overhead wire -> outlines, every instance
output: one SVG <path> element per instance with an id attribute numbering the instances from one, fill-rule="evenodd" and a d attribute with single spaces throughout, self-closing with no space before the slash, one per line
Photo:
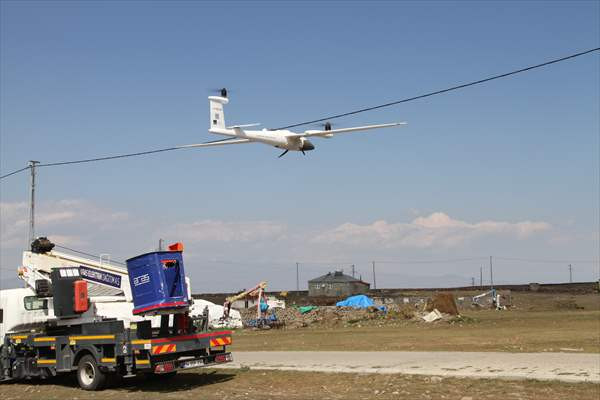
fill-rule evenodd
<path id="1" fill-rule="evenodd" d="M 284 126 L 274 129 L 286 129 L 330 120 L 392 106 L 448 92 L 457 90 L 495 80 L 554 64 L 588 54 L 600 50 L 600 47 L 591 49 L 523 68 L 458 85 L 443 89 L 419 95 L 399 100 L 378 105 L 316 119 Z M 39 164 L 35 167 L 45 167 L 67 165 L 86 163 L 102 161 L 147 155 L 188 148 L 185 146 L 174 146 L 160 149 L 109 156 L 67 161 L 63 161 Z M 27 166 L 4 175 L 0 176 L 1 180 L 31 168 L 31 166 Z"/>
<path id="2" fill-rule="evenodd" d="M 122 154 L 118 155 L 99 157 L 85 159 L 66 161 L 55 162 L 49 163 L 41 163 L 36 165 L 35 168 L 42 167 L 47 167 L 65 165 L 87 163 L 93 162 L 110 160 L 131 157 L 154 154 L 157 153 L 170 151 L 184 149 L 184 146 L 174 146 L 176 147 L 171 147 L 152 150 L 146 151 Z M 26 167 L 19 169 L 7 174 L 0 176 L 0 180 L 23 171 L 31 168 L 31 165 L 26 166 Z"/>
<path id="3" fill-rule="evenodd" d="M 537 259 L 519 258 L 496 256 L 494 256 L 494 260 L 514 261 L 536 263 L 552 263 L 563 264 L 570 263 L 591 264 L 595 264 L 600 262 L 600 260 L 579 260 L 575 259 L 571 260 L 565 259 L 560 260 L 558 259 L 553 260 L 545 259 Z"/>
<path id="4" fill-rule="evenodd" d="M 598 47 L 556 59 L 550 60 L 542 63 L 489 77 L 439 90 L 411 97 L 378 105 L 338 114 L 333 115 L 313 120 L 293 124 L 280 127 L 274 129 L 287 129 L 300 126 L 322 122 L 343 117 L 392 106 L 444 93 L 457 90 L 514 75 L 553 64 L 557 63 L 578 57 L 600 50 L 600 47 Z"/>
<path id="5" fill-rule="evenodd" d="M 30 167 L 31 166 L 26 166 L 26 167 L 19 169 L 4 175 L 0 176 L 0 180 L 16 174 L 25 170 L 29 169 Z"/>
<path id="6" fill-rule="evenodd" d="M 468 258 L 442 259 L 443 260 L 400 260 L 396 261 L 392 260 L 384 260 L 380 261 L 374 260 L 375 263 L 380 264 L 419 264 L 450 263 L 472 261 L 476 261 L 487 260 L 489 257 L 470 257 Z"/>
<path id="7" fill-rule="evenodd" d="M 37 165 L 36 167 L 46 167 L 64 165 L 85 163 L 101 161 L 123 158 L 145 155 L 153 154 L 157 153 L 170 151 L 177 150 L 183 148 L 180 146 L 176 146 L 174 147 L 164 148 L 160 149 L 145 151 L 141 152 L 129 153 L 118 155 L 101 157 L 85 159 L 78 160 L 57 162 L 49 163 L 42 163 Z"/>

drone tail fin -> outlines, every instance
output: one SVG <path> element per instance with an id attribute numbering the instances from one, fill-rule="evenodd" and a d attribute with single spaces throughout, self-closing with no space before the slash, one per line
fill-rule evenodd
<path id="1" fill-rule="evenodd" d="M 224 107 L 223 106 L 228 103 L 228 99 L 226 97 L 214 96 L 209 96 L 210 118 L 210 128 L 218 128 L 225 129 Z"/>

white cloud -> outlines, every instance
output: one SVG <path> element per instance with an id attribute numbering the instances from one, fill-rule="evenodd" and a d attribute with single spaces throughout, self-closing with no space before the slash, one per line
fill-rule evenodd
<path id="1" fill-rule="evenodd" d="M 41 203 L 36 211 L 36 235 L 50 235 L 56 242 L 67 245 L 82 245 L 86 243 L 84 236 L 72 234 L 83 229 L 94 230 L 104 230 L 112 227 L 128 219 L 128 215 L 125 213 L 108 210 L 86 201 L 71 199 Z M 5 249 L 20 248 L 26 245 L 29 222 L 29 206 L 27 202 L 1 202 L 0 207 L 0 231 L 1 247 Z"/>
<path id="2" fill-rule="evenodd" d="M 435 246 L 448 247 L 455 247 L 477 237 L 494 234 L 503 234 L 523 239 L 536 233 L 552 229 L 551 225 L 545 222 L 522 221 L 514 223 L 498 221 L 484 221 L 476 223 L 470 223 L 452 218 L 441 212 L 436 212 L 424 217 L 418 217 L 408 223 L 390 223 L 384 220 L 379 220 L 367 225 L 360 225 L 348 222 L 318 235 L 312 240 L 313 243 L 340 244 L 355 246 L 385 248 L 405 247 L 420 248 L 426 248 Z"/>
<path id="3" fill-rule="evenodd" d="M 381 220 L 365 224 L 349 222 L 337 226 L 305 226 L 287 225 L 285 221 L 193 219 L 163 217 L 159 215 L 129 214 L 101 207 L 91 201 L 79 200 L 64 200 L 39 203 L 36 232 L 41 235 L 48 235 L 55 243 L 94 254 L 111 253 L 113 260 L 123 260 L 157 247 L 158 238 L 183 242 L 186 247 L 187 269 L 197 291 L 231 290 L 246 286 L 261 276 L 283 289 L 295 284 L 295 261 L 304 262 L 300 280 L 321 275 L 334 265 L 346 266 L 348 262 L 356 260 L 359 271 L 364 274 L 370 266 L 359 265 L 368 256 L 391 256 L 409 259 L 426 259 L 465 250 L 477 253 L 493 242 L 493 248 L 508 249 L 506 254 L 520 253 L 535 258 L 550 248 L 557 248 L 559 252 L 570 252 L 576 244 L 586 251 L 598 242 L 598 234 L 592 238 L 582 238 L 569 242 L 553 243 L 551 239 L 557 235 L 579 238 L 574 230 L 565 232 L 562 226 L 553 227 L 546 222 L 525 220 L 512 222 L 492 220 L 470 222 L 453 218 L 442 212 L 413 216 L 402 222 Z M 0 260 L 2 265 L 0 287 L 13 284 L 14 268 L 20 264 L 21 251 L 25 246 L 28 224 L 28 202 L 0 203 Z M 390 266 L 387 271 L 382 267 L 382 278 L 388 286 L 400 282 L 405 285 L 408 278 Z M 205 267 L 221 271 L 220 281 L 206 280 Z M 430 275 L 449 273 L 445 265 L 432 265 L 428 271 Z M 542 237 L 542 241 L 524 241 L 538 236 Z M 471 273 L 462 270 L 457 266 L 456 274 Z M 517 277 L 521 270 L 517 265 L 513 272 Z"/>
<path id="4" fill-rule="evenodd" d="M 20 202 L 8 203 L 4 202 L 0 204 L 0 245 L 4 248 L 12 248 L 21 245 L 21 246 L 25 245 L 26 239 L 28 207 L 26 202 Z"/>
<path id="5" fill-rule="evenodd" d="M 175 225 L 171 232 L 169 232 L 170 236 L 181 238 L 181 240 L 192 243 L 205 242 L 257 242 L 265 240 L 279 240 L 285 238 L 287 229 L 285 225 L 270 221 L 240 221 L 232 222 L 213 220 L 203 220 L 185 224 L 181 224 Z"/>
<path id="6" fill-rule="evenodd" d="M 335 244 L 377 249 L 407 248 L 456 247 L 478 237 L 497 234 L 523 239 L 552 228 L 549 223 L 533 221 L 508 222 L 487 220 L 471 223 L 453 218 L 440 211 L 426 216 L 420 216 L 407 223 L 378 220 L 370 224 L 362 225 L 348 222 L 331 229 L 317 232 L 310 240 L 307 232 L 290 232 L 286 224 L 267 220 L 245 221 L 202 220 L 186 223 L 175 223 L 165 231 L 159 222 L 146 221 L 137 223 L 139 231 L 153 232 L 145 241 L 155 237 L 168 237 L 191 244 L 212 243 L 271 246 L 273 242 L 286 243 L 288 249 L 301 242 L 304 251 L 312 245 Z M 48 234 L 55 242 L 70 246 L 83 246 L 98 240 L 107 243 L 111 240 L 121 242 L 130 236 L 134 222 L 126 213 L 103 209 L 90 202 L 73 199 L 41 203 L 36 220 L 36 232 L 41 235 Z M 28 206 L 26 202 L 0 203 L 1 248 L 19 248 L 24 246 L 28 227 Z"/>

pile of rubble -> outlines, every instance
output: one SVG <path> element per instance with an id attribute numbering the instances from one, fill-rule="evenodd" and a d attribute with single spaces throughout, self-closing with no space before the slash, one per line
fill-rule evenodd
<path id="1" fill-rule="evenodd" d="M 270 309 L 267 314 L 269 316 L 274 315 L 274 319 L 281 323 L 287 329 L 294 329 L 308 327 L 318 327 L 322 328 L 345 327 L 355 326 L 359 327 L 366 326 L 398 326 L 406 323 L 423 321 L 419 316 L 419 312 L 412 306 L 394 305 L 390 305 L 385 312 L 375 307 L 371 307 L 360 309 L 348 307 L 322 306 L 305 313 L 301 313 L 296 307 L 278 308 Z M 252 321 L 256 319 L 256 309 L 245 309 L 240 311 L 242 319 L 245 327 L 250 327 L 247 322 Z"/>
<path id="2" fill-rule="evenodd" d="M 277 322 L 276 326 L 291 329 L 309 327 L 328 328 L 358 326 L 399 326 L 410 323 L 425 323 L 437 321 L 451 321 L 459 314 L 452 295 L 441 294 L 435 296 L 426 303 L 425 307 L 412 304 L 390 304 L 383 308 L 375 306 L 360 308 L 332 306 L 326 306 L 299 308 L 293 306 L 284 308 L 273 308 L 269 309 L 266 316 L 269 321 Z M 250 328 L 255 327 L 256 315 L 256 308 L 239 310 L 245 327 Z"/>

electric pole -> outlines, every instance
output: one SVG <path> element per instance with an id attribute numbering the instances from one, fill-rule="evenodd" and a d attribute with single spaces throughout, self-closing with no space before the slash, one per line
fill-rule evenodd
<path id="1" fill-rule="evenodd" d="M 372 262 L 373 279 L 373 288 L 375 289 L 377 288 L 376 284 L 376 280 L 375 265 L 375 261 Z"/>
<path id="2" fill-rule="evenodd" d="M 36 164 L 39 164 L 39 161 L 30 160 L 29 164 L 31 176 L 30 191 L 30 204 L 29 227 L 29 234 L 27 247 L 28 249 L 35 237 L 35 196 L 36 174 Z"/>
<path id="3" fill-rule="evenodd" d="M 355 265 L 353 264 L 351 265 L 352 271 L 352 276 L 354 279 L 355 275 Z"/>
<path id="4" fill-rule="evenodd" d="M 475 279 L 473 276 L 471 279 L 471 286 L 474 287 L 475 287 Z"/>
<path id="5" fill-rule="evenodd" d="M 569 269 L 569 283 L 570 283 L 574 282 L 572 280 L 572 265 L 570 264 L 568 265 Z"/>
<path id="6" fill-rule="evenodd" d="M 493 284 L 494 286 L 493 279 L 493 271 L 492 260 L 492 256 L 490 256 L 490 288 L 493 289 Z"/>
<path id="7" fill-rule="evenodd" d="M 480 288 L 484 287 L 483 286 L 483 267 L 480 267 Z"/>
<path id="8" fill-rule="evenodd" d="M 296 290 L 299 291 L 299 264 L 300 263 L 296 262 Z"/>

